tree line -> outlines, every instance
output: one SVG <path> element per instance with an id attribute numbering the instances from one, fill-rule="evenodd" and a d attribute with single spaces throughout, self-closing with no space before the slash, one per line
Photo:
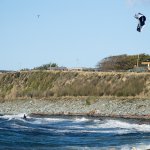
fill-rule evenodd
<path id="1" fill-rule="evenodd" d="M 104 71 L 108 71 L 112 70 L 113 72 L 113 70 L 117 71 L 122 70 L 126 70 L 124 71 L 131 69 L 135 67 L 140 67 L 143 65 L 141 64 L 143 61 L 147 61 L 145 60 L 150 59 L 150 55 L 148 54 L 131 55 L 130 55 L 124 54 L 123 55 L 111 56 L 105 58 L 98 62 L 97 67 Z"/>
<path id="2" fill-rule="evenodd" d="M 51 66 L 52 67 L 57 67 L 59 66 L 55 63 L 47 63 L 49 64 L 45 64 L 38 67 L 33 68 L 33 70 L 49 70 Z"/>
<path id="3" fill-rule="evenodd" d="M 150 59 L 150 55 L 148 54 L 142 53 L 144 54 L 133 55 L 121 54 L 123 55 L 111 56 L 107 57 L 101 60 L 97 63 L 96 68 L 98 68 L 98 70 L 107 71 L 126 71 L 130 69 L 132 69 L 136 67 L 143 67 L 142 62 L 148 60 L 146 59 Z M 52 67 L 57 67 L 59 66 L 55 63 L 47 63 L 49 64 L 45 64 L 37 67 L 35 67 L 31 70 L 49 70 L 51 66 Z M 21 69 L 24 70 L 30 70 L 28 69 Z"/>
<path id="4" fill-rule="evenodd" d="M 51 66 L 52 67 L 57 67 L 59 66 L 55 63 L 49 63 L 47 64 L 42 65 L 40 66 L 32 68 L 34 69 L 30 69 L 26 68 L 20 70 L 22 71 L 26 71 L 33 70 L 49 70 Z"/>

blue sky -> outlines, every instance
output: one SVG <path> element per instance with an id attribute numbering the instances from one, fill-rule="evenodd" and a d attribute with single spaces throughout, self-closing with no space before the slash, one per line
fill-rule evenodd
<path id="1" fill-rule="evenodd" d="M 150 54 L 150 0 L 0 0 L 0 69 L 14 70 L 18 70 L 22 68 L 31 68 L 52 62 L 56 63 L 60 66 L 73 67 L 95 67 L 100 60 L 106 57 L 114 55 L 127 54 L 134 54 L 143 53 Z M 140 33 L 136 32 L 137 20 L 132 16 L 139 12 L 143 13 L 147 18 L 146 25 L 143 31 Z M 38 19 L 37 15 L 41 15 Z"/>

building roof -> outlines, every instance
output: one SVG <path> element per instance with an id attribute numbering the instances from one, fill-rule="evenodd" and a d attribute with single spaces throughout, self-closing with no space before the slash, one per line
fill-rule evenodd
<path id="1" fill-rule="evenodd" d="M 146 60 L 141 63 L 143 64 L 150 64 L 150 58 L 148 59 L 146 59 Z"/>
<path id="2" fill-rule="evenodd" d="M 150 62 L 150 58 L 148 59 L 147 59 L 144 61 L 142 62 Z"/>

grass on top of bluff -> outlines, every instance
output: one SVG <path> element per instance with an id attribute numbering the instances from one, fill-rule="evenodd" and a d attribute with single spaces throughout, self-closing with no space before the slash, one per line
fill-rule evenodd
<path id="1" fill-rule="evenodd" d="M 47 98 L 51 97 L 74 96 L 119 96 L 117 97 L 123 96 L 127 97 L 128 96 L 141 96 L 146 97 L 150 96 L 150 73 L 128 73 L 106 72 L 73 72 L 51 71 L 28 71 L 26 72 L 22 72 L 2 74 L 0 76 L 0 98 L 3 99 L 29 98 Z"/>

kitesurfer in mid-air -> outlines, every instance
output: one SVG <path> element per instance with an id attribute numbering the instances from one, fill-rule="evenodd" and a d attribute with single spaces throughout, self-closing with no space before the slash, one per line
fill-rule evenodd
<path id="1" fill-rule="evenodd" d="M 137 31 L 140 32 L 141 32 L 142 29 L 145 24 L 146 18 L 143 14 L 139 13 L 137 15 L 136 13 L 134 17 L 137 19 L 138 19 Z"/>

